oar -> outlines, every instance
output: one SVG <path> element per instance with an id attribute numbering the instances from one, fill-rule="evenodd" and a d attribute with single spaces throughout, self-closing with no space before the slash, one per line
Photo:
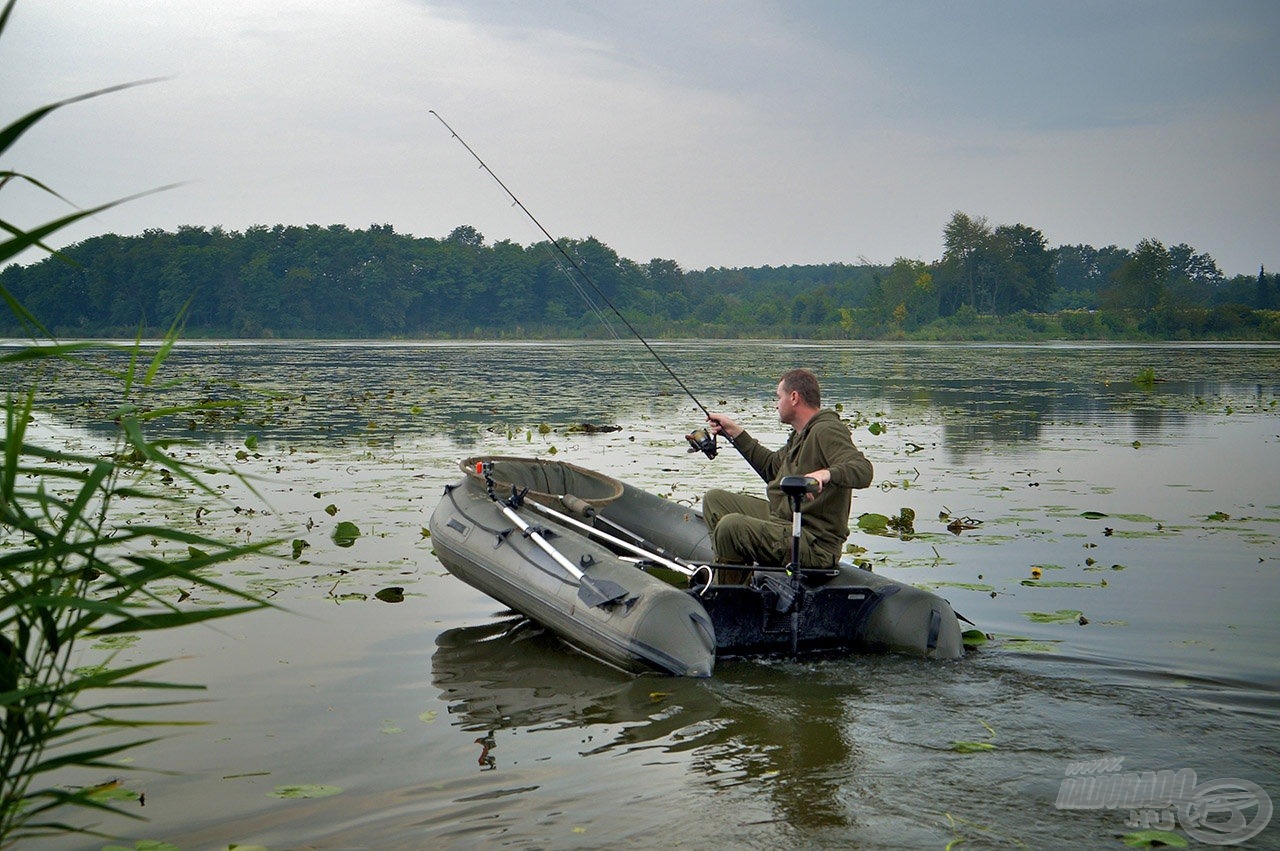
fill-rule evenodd
<path id="1" fill-rule="evenodd" d="M 568 510 L 582 517 L 591 517 L 622 535 L 629 537 L 634 545 L 644 549 L 644 555 L 658 555 L 657 561 L 675 562 L 673 569 L 690 574 L 703 571 L 736 571 L 740 573 L 785 573 L 790 577 L 794 571 L 789 567 L 770 567 L 765 564 L 727 564 L 696 562 L 673 555 L 615 520 L 610 520 L 583 499 L 564 494 L 559 498 Z M 800 567 L 800 575 L 830 579 L 840 575 L 840 567 Z M 617 541 L 624 546 L 625 541 Z M 595 525 L 589 528 L 595 530 Z"/>
<path id="2" fill-rule="evenodd" d="M 632 593 L 619 584 L 610 580 L 590 578 L 546 540 L 541 532 L 524 521 L 514 507 L 523 503 L 523 495 L 513 490 L 511 498 L 505 501 L 497 497 L 491 475 L 491 462 L 482 462 L 482 471 L 488 485 L 489 495 L 505 516 L 542 550 L 578 581 L 578 597 L 589 606 L 600 607 L 626 598 Z"/>
<path id="3" fill-rule="evenodd" d="M 578 529 L 589 535 L 667 568 L 692 577 L 705 570 L 707 574 L 707 581 L 702 590 L 704 592 L 711 582 L 712 574 L 706 566 L 691 567 L 669 559 L 596 528 L 575 518 L 539 503 L 530 503 L 535 510 L 549 517 Z"/>

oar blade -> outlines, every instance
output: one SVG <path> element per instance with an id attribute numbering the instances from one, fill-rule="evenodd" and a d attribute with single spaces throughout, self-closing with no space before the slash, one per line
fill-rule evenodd
<path id="1" fill-rule="evenodd" d="M 632 593 L 619 584 L 610 580 L 602 579 L 593 579 L 585 574 L 579 581 L 578 597 L 590 607 L 599 607 L 621 601 Z"/>

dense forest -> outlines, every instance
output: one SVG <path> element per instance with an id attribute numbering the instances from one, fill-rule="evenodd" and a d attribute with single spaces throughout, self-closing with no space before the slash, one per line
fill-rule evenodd
<path id="1" fill-rule="evenodd" d="M 489 244 L 475 228 L 462 225 L 443 238 L 408 236 L 384 224 L 357 231 L 344 226 L 256 226 L 241 232 L 191 226 L 130 236 L 96 236 L 28 266 L 12 265 L 0 272 L 0 285 L 58 335 L 88 337 L 160 333 L 184 310 L 186 336 L 264 338 L 598 337 L 623 332 L 600 292 L 641 332 L 653 337 L 764 337 L 900 339 L 1280 339 L 1280 275 L 1225 277 L 1212 258 L 1189 247 L 1145 239 L 1132 249 L 1070 245 L 1049 248 L 1040 230 L 1022 224 L 991 226 L 985 219 L 957 212 L 944 227 L 944 256 L 935 262 L 901 259 L 889 266 L 843 264 L 686 270 L 670 259 L 634 263 L 595 238 L 560 242 L 591 279 L 588 284 L 547 242 L 524 246 L 506 240 Z M 22 334 L 17 318 L 4 313 L 0 334 Z"/>

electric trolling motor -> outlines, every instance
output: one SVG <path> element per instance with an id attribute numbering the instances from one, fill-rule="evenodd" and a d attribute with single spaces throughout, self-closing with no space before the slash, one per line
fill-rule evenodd
<path id="1" fill-rule="evenodd" d="M 788 476 L 782 478 L 779 484 L 780 488 L 789 499 L 793 512 L 792 521 L 791 558 L 786 570 L 791 579 L 791 598 L 788 602 L 791 616 L 792 644 L 792 655 L 798 653 L 799 612 L 803 602 L 803 587 L 801 583 L 800 554 L 802 519 L 801 507 L 806 495 L 819 492 L 819 481 L 811 477 L 801 476 Z"/>

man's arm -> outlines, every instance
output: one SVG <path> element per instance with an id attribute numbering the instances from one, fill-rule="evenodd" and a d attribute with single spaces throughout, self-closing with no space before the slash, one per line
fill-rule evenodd
<path id="1" fill-rule="evenodd" d="M 708 413 L 708 422 L 713 433 L 725 435 L 766 483 L 771 480 L 776 472 L 778 461 L 778 453 L 767 449 L 747 433 L 743 427 L 725 415 L 716 413 Z"/>
<path id="2" fill-rule="evenodd" d="M 832 484 L 853 489 L 867 488 L 873 480 L 873 466 L 861 451 L 857 449 L 846 426 L 842 423 L 825 430 L 819 435 L 821 453 L 827 463 L 827 467 L 806 474 L 820 482 L 820 488 Z"/>

